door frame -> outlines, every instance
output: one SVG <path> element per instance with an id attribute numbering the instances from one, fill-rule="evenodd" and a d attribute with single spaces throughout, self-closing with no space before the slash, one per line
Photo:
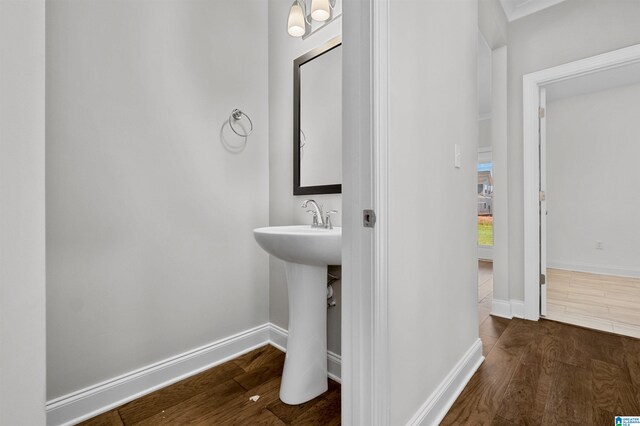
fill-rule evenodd
<path id="1" fill-rule="evenodd" d="M 342 423 L 347 426 L 365 425 L 384 426 L 389 425 L 389 350 L 388 327 L 388 257 L 387 253 L 388 217 L 388 30 L 389 2 L 376 0 L 343 2 L 343 140 L 350 142 L 343 144 L 343 241 L 342 294 L 343 300 L 342 323 Z M 378 220 L 373 228 L 363 227 L 363 209 L 374 209 Z"/>
<path id="2" fill-rule="evenodd" d="M 542 103 L 541 88 L 553 83 L 622 66 L 640 62 L 640 43 L 628 47 L 531 73 L 523 76 L 523 119 L 524 203 L 524 295 L 525 319 L 537 321 L 540 317 L 540 220 L 539 209 L 540 195 L 539 191 L 540 177 L 539 144 L 539 107 L 546 107 Z"/>

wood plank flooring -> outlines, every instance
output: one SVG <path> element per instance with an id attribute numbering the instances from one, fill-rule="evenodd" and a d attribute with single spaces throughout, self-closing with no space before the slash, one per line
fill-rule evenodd
<path id="1" fill-rule="evenodd" d="M 447 426 L 501 426 L 612 425 L 615 415 L 640 415 L 640 339 L 587 329 L 544 319 L 537 322 L 493 317 L 483 308 L 490 307 L 492 287 L 491 265 L 480 263 L 479 268 L 479 288 L 480 334 L 486 359 L 471 379 L 440 425 Z M 296 406 L 287 406 L 278 399 L 278 394 L 284 354 L 272 347 L 266 346 L 243 356 L 131 402 L 81 424 L 87 426 L 162 425 L 340 425 L 340 385 L 330 380 L 329 391 L 310 402 Z M 256 403 L 248 398 L 256 394 L 262 396 Z"/>
<path id="2" fill-rule="evenodd" d="M 478 261 L 478 305 L 479 323 L 481 323 L 489 317 L 491 310 L 493 291 L 493 266 L 491 262 L 483 261 Z"/>
<path id="3" fill-rule="evenodd" d="M 630 278 L 552 269 L 547 269 L 548 283 L 548 313 L 545 318 L 600 330 L 640 338 L 640 278 Z"/>
<path id="4" fill-rule="evenodd" d="M 341 397 L 341 386 L 337 383 L 329 379 L 329 390 L 322 395 L 306 403 L 294 406 L 286 405 L 279 400 L 279 389 L 285 354 L 271 346 L 264 346 L 240 357 L 142 397 L 101 415 L 81 423 L 82 426 L 149 426 L 193 424 L 206 426 L 211 425 L 340 425 Z M 255 395 L 261 396 L 255 403 L 248 398 Z"/>
<path id="5" fill-rule="evenodd" d="M 614 415 L 640 415 L 640 340 L 633 338 L 591 330 L 544 319 L 537 322 L 516 319 L 510 320 L 490 316 L 480 325 L 480 335 L 484 345 L 485 361 L 474 375 L 440 425 L 547 426 L 565 425 L 598 426 L 613 425 Z"/>

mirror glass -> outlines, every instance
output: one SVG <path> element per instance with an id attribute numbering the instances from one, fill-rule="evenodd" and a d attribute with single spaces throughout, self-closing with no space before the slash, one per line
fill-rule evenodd
<path id="1" fill-rule="evenodd" d="M 341 76 L 342 62 L 342 50 L 340 41 L 336 39 L 302 56 L 294 61 L 294 178 L 294 195 L 336 193 L 341 193 L 342 171 L 342 80 Z"/>

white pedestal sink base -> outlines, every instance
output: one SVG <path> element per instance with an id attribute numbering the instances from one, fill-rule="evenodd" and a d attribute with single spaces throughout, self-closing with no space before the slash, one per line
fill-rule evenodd
<path id="1" fill-rule="evenodd" d="M 307 225 L 295 225 L 293 226 L 279 226 L 254 229 L 255 239 L 264 250 L 285 262 L 288 287 L 289 309 L 289 332 L 285 362 L 280 391 L 280 399 L 285 403 L 293 405 L 303 403 L 323 393 L 328 389 L 327 362 L 326 320 L 327 316 L 327 265 L 341 265 L 341 228 L 336 227 L 332 229 L 314 228 Z"/>
<path id="2" fill-rule="evenodd" d="M 288 289 L 289 309 L 289 332 L 285 362 L 280 391 L 280 398 L 284 403 L 292 405 L 299 404 L 310 400 L 328 390 L 327 365 L 327 344 L 326 327 L 327 305 L 326 299 L 327 283 L 327 266 L 316 266 L 285 262 Z"/>

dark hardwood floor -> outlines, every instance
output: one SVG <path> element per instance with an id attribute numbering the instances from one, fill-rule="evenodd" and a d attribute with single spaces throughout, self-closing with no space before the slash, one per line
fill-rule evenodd
<path id="1" fill-rule="evenodd" d="M 441 424 L 460 426 L 478 426 L 482 425 L 505 426 L 613 425 L 615 415 L 640 415 L 640 340 L 591 330 L 546 320 L 535 322 L 488 317 L 480 326 L 485 361 L 469 382 Z M 271 346 L 266 346 L 245 355 L 131 402 L 81 424 L 95 426 L 151 425 L 340 425 L 340 385 L 330 380 L 328 392 L 303 405 L 291 406 L 283 404 L 278 397 L 284 354 Z M 248 400 L 252 395 L 261 395 L 257 402 Z"/>
<path id="2" fill-rule="evenodd" d="M 615 415 L 640 416 L 640 340 L 545 320 L 534 322 L 515 319 L 509 320 L 489 316 L 481 325 L 480 334 L 486 359 L 462 392 L 440 425 L 547 426 L 584 426 L 588 425 L 599 426 L 613 425 Z"/>
<path id="3" fill-rule="evenodd" d="M 285 354 L 271 346 L 265 346 L 235 359 L 142 397 L 108 412 L 82 423 L 83 426 L 174 425 L 194 424 L 201 425 L 340 425 L 341 389 L 339 384 L 330 379 L 328 392 L 302 405 L 290 406 L 283 403 L 278 399 L 280 383 Z M 248 398 L 255 395 L 261 396 L 255 403 Z"/>

